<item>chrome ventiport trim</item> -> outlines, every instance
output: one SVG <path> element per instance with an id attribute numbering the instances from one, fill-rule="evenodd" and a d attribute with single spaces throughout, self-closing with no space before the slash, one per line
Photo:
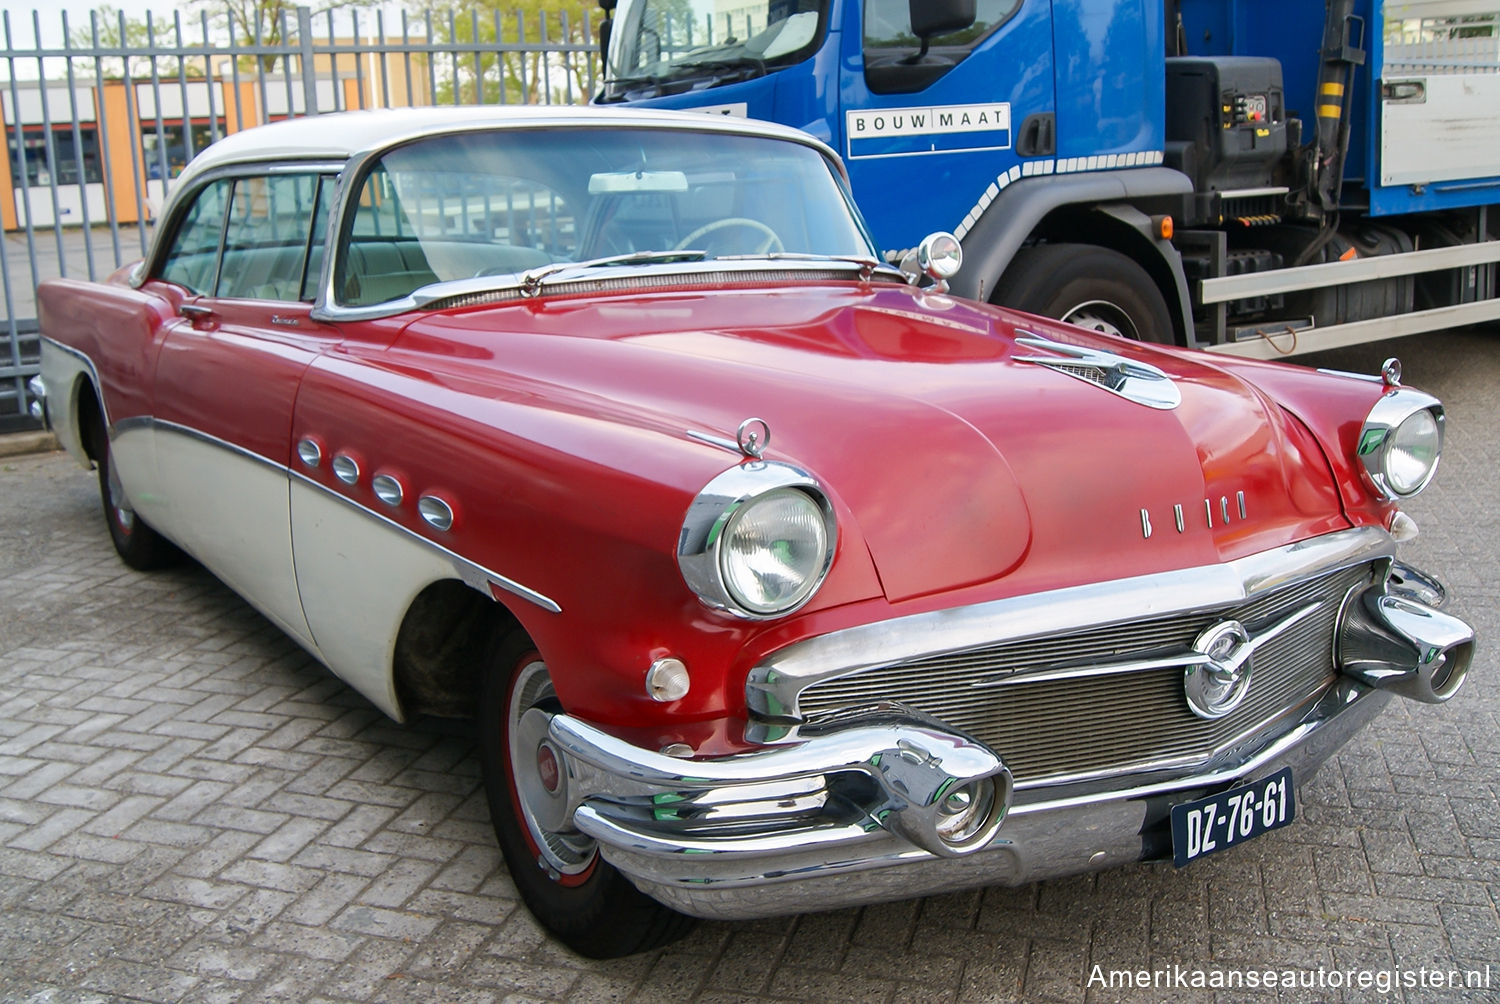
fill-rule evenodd
<path id="1" fill-rule="evenodd" d="M 419 499 L 418 510 L 422 519 L 435 529 L 444 532 L 451 530 L 454 522 L 454 512 L 451 506 L 444 500 L 434 495 L 424 495 Z"/>
<path id="2" fill-rule="evenodd" d="M 1271 590 L 1334 569 L 1394 556 L 1394 542 L 1386 531 L 1372 526 L 1332 533 L 1223 564 L 1103 582 L 998 600 L 966 607 L 905 616 L 832 632 L 780 649 L 751 670 L 745 687 L 750 712 L 771 722 L 800 720 L 799 693 L 813 684 L 864 671 L 946 653 L 1177 613 L 1207 611 L 1239 603 Z"/>
<path id="3" fill-rule="evenodd" d="M 322 449 L 318 442 L 310 437 L 304 437 L 298 441 L 296 451 L 300 461 L 307 467 L 311 469 L 316 469 L 320 466 L 322 459 Z"/>
<path id="4" fill-rule="evenodd" d="M 393 476 L 386 474 L 378 474 L 372 480 L 372 488 L 377 498 L 383 503 L 392 507 L 398 507 L 403 502 L 404 492 L 401 482 Z"/>
<path id="5" fill-rule="evenodd" d="M 493 589 L 497 588 L 522 598 L 552 613 L 560 613 L 562 609 L 559 603 L 542 593 L 462 556 L 441 544 L 378 512 L 365 506 L 332 488 L 295 470 L 288 472 L 297 483 L 316 489 L 331 498 L 336 499 L 361 514 L 439 553 L 451 561 L 456 576 L 467 585 L 488 596 L 494 597 Z"/>
<path id="6" fill-rule="evenodd" d="M 359 464 L 354 458 L 344 452 L 335 455 L 332 462 L 332 468 L 335 475 L 339 480 L 351 486 L 358 483 L 361 473 Z"/>

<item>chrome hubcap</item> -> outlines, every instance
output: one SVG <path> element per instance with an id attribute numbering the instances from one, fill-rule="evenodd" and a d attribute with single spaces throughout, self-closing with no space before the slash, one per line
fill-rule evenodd
<path id="1" fill-rule="evenodd" d="M 121 530 L 127 533 L 133 529 L 136 515 L 126 502 L 122 484 L 117 473 L 117 469 L 111 458 L 108 467 L 107 487 L 108 491 L 108 500 L 113 518 Z"/>
<path id="2" fill-rule="evenodd" d="M 574 875 L 586 871 L 593 863 L 597 850 L 597 842 L 572 828 L 568 810 L 569 793 L 567 771 L 547 735 L 551 715 L 543 706 L 556 701 L 545 663 L 537 659 L 522 667 L 511 691 L 508 713 L 509 758 L 521 815 L 539 854 L 538 864 L 551 875 Z"/>

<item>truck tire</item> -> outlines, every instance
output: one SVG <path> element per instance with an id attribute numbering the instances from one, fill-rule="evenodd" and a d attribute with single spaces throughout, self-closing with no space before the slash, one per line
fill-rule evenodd
<path id="1" fill-rule="evenodd" d="M 1171 314 L 1156 284 L 1141 266 L 1119 252 L 1097 246 L 1081 244 L 1042 244 L 1021 249 L 999 280 L 989 300 L 996 304 L 1057 319 L 1086 328 L 1140 341 L 1171 344 L 1175 341 Z"/>

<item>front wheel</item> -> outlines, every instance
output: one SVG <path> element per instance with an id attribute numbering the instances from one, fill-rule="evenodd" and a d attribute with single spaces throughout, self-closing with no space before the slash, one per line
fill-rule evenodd
<path id="1" fill-rule="evenodd" d="M 1020 249 L 989 297 L 992 303 L 1053 318 L 1100 332 L 1141 341 L 1171 344 L 1175 339 L 1171 313 L 1158 287 L 1142 267 L 1119 252 L 1097 246 L 1077 244 L 1044 244 Z"/>
<path id="2" fill-rule="evenodd" d="M 523 632 L 516 630 L 502 636 L 492 648 L 481 689 L 478 717 L 480 755 L 489 809 L 500 847 L 521 897 L 533 914 L 555 937 L 577 953 L 592 958 L 616 958 L 674 942 L 689 931 L 695 922 L 646 896 L 600 856 L 596 842 L 576 829 L 567 815 L 568 781 L 561 756 L 548 740 L 547 721 L 561 709 L 545 662 Z"/>

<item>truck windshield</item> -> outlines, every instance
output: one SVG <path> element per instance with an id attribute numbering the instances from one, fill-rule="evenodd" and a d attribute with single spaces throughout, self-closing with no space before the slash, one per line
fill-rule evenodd
<path id="1" fill-rule="evenodd" d="M 809 56 L 823 36 L 829 0 L 621 0 L 615 15 L 608 56 L 608 74 L 604 99 L 621 100 L 750 79 Z"/>

